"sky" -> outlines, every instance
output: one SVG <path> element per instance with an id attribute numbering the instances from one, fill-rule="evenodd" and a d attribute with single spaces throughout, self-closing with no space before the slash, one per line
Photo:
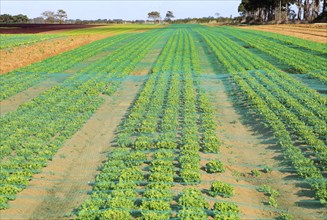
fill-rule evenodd
<path id="1" fill-rule="evenodd" d="M 23 0 L 19 1 L 11 0 L 0 0 L 0 14 L 12 14 L 10 15 L 22 14 L 26 15 L 30 18 L 39 17 L 43 11 L 49 10 L 52 11 L 57 11 L 58 9 L 62 9 L 66 11 L 68 15 L 68 19 L 115 19 L 138 20 L 147 19 L 147 13 L 151 11 L 159 11 L 163 18 L 168 10 L 173 11 L 175 18 L 201 17 L 214 16 L 218 12 L 221 16 L 228 17 L 231 15 L 234 17 L 239 15 L 237 11 L 238 6 L 242 0 L 207 0 L 209 1 L 197 0 L 190 1 L 186 0 L 146 0 L 142 1 L 136 0 L 122 0 L 118 1 L 110 0 L 102 0 L 98 1 L 84 0 L 80 1 L 76 0 L 57 0 L 53 1 L 45 0 Z"/>

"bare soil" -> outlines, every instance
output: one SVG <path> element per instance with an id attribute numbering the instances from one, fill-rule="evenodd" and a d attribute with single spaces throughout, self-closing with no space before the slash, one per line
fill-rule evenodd
<path id="1" fill-rule="evenodd" d="M 271 32 L 292 36 L 316 42 L 327 43 L 327 25 L 320 24 L 292 25 L 287 24 L 285 25 L 266 25 L 246 26 L 239 27 L 241 28 Z"/>
<path id="2" fill-rule="evenodd" d="M 239 204 L 244 219 L 255 218 L 269 218 L 278 216 L 280 212 L 288 210 L 296 219 L 321 219 L 327 215 L 327 211 L 314 201 L 313 196 L 300 178 L 296 176 L 292 168 L 281 164 L 282 160 L 282 153 L 280 148 L 275 145 L 275 140 L 269 130 L 263 127 L 256 121 L 256 117 L 249 114 L 243 105 L 237 104 L 230 99 L 231 86 L 230 82 L 224 74 L 219 78 L 219 74 L 215 81 L 213 77 L 204 77 L 202 84 L 206 89 L 216 113 L 216 118 L 218 125 L 218 136 L 222 142 L 219 159 L 226 165 L 227 171 L 217 176 L 217 180 L 222 180 L 233 185 L 237 194 L 229 200 Z M 278 207 L 274 208 L 267 204 L 269 198 L 261 193 L 257 192 L 256 188 L 263 184 L 269 185 L 274 189 L 279 191 L 281 196 L 277 197 Z M 251 170 L 258 170 L 260 175 L 256 177 L 251 174 Z M 272 168 L 272 172 L 262 172 L 264 166 Z"/>
<path id="3" fill-rule="evenodd" d="M 3 74 L 15 69 L 23 67 L 28 65 L 56 55 L 66 51 L 68 51 L 92 42 L 98 40 L 111 36 L 115 35 L 115 33 L 111 33 L 104 35 L 84 35 L 72 36 L 44 41 L 29 45 L 0 50 L 0 74 Z"/>
<path id="4" fill-rule="evenodd" d="M 1 211 L 1 219 L 57 219 L 70 218 L 69 214 L 85 200 L 88 196 L 87 192 L 92 189 L 89 183 L 93 181 L 99 167 L 106 158 L 108 151 L 110 151 L 110 143 L 114 137 L 116 129 L 138 91 L 140 83 L 130 82 L 124 82 L 118 91 L 112 97 L 104 96 L 105 102 L 78 132 L 60 148 L 54 157 L 42 171 L 40 174 L 36 174 L 31 181 L 28 187 L 17 195 L 17 199 L 9 203 L 10 207 L 9 209 Z"/>

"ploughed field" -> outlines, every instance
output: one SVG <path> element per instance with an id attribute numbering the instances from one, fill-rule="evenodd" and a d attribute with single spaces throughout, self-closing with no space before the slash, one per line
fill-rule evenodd
<path id="1" fill-rule="evenodd" d="M 4 219 L 240 219 L 324 219 L 327 215 L 327 138 L 327 98 L 327 44 L 315 42 L 275 33 L 229 27 L 210 27 L 199 25 L 171 25 L 167 26 L 141 25 L 85 28 L 38 35 L 2 35 L 1 51 L 10 50 L 19 58 L 19 51 L 37 45 L 40 41 L 50 43 L 57 38 L 101 36 L 78 46 L 44 57 L 40 61 L 15 69 L 0 76 L 1 144 L 0 215 Z"/>

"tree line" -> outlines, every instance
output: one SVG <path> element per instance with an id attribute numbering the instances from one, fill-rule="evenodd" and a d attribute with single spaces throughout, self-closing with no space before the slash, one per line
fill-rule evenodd
<path id="1" fill-rule="evenodd" d="M 65 19 L 67 19 L 67 12 L 62 9 L 60 9 L 56 11 L 58 12 L 50 11 L 45 11 L 41 13 L 41 16 L 36 18 L 30 19 L 25 15 L 20 14 L 18 15 L 14 15 L 14 16 L 7 14 L 1 14 L 0 17 L 0 23 L 7 24 L 29 23 L 51 23 L 49 24 L 57 23 L 61 24 L 64 23 Z"/>
<path id="2" fill-rule="evenodd" d="M 6 23 L 10 24 L 17 23 L 26 23 L 30 20 L 29 19 L 26 15 L 20 14 L 12 16 L 12 15 L 7 14 L 4 14 L 0 15 L 0 23 Z"/>
<path id="3" fill-rule="evenodd" d="M 248 21 L 253 20 L 260 22 L 271 21 L 287 22 L 290 20 L 305 21 L 309 22 L 313 21 L 318 18 L 319 15 L 326 17 L 327 11 L 327 0 L 242 0 L 238 8 L 239 13 Z M 298 10 L 292 10 L 296 8 Z"/>
<path id="4" fill-rule="evenodd" d="M 172 11 L 167 11 L 167 12 L 163 21 L 167 23 L 201 23 L 220 22 L 225 22 L 229 23 L 234 22 L 235 19 L 232 18 L 232 16 L 228 17 L 224 17 L 220 16 L 220 13 L 215 13 L 216 18 L 212 16 L 205 17 L 199 18 L 189 18 L 177 19 L 173 20 L 171 19 L 175 17 Z M 160 12 L 156 11 L 153 11 L 148 13 L 148 18 L 153 20 L 154 23 L 160 23 L 162 18 L 161 17 Z"/>

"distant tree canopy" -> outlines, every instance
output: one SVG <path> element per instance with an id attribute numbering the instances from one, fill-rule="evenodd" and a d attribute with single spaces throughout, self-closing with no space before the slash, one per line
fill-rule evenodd
<path id="1" fill-rule="evenodd" d="M 271 21 L 273 20 L 278 21 L 299 20 L 311 21 L 317 18 L 321 12 L 327 13 L 326 4 L 327 0 L 242 0 L 238 8 L 239 13 L 245 18 L 260 21 Z M 293 10 L 291 8 L 292 5 L 297 7 L 297 13 Z"/>
<path id="2" fill-rule="evenodd" d="M 13 23 L 26 23 L 30 20 L 29 19 L 26 15 L 20 14 L 12 16 L 12 15 L 7 14 L 3 14 L 1 15 L 0 16 L 0 23 L 12 24 Z"/>
<path id="3" fill-rule="evenodd" d="M 57 22 L 60 24 L 64 23 L 65 19 L 67 19 L 67 13 L 63 9 L 59 9 L 56 13 L 53 11 L 45 11 L 41 13 L 41 14 L 44 19 L 46 23 L 50 23 L 51 24 Z"/>
<path id="4" fill-rule="evenodd" d="M 172 11 L 167 11 L 165 19 L 166 21 L 170 22 L 173 17 L 174 19 L 174 15 Z"/>
<path id="5" fill-rule="evenodd" d="M 174 23 L 206 23 L 217 22 L 228 23 L 232 23 L 236 20 L 231 17 L 224 17 L 220 16 L 219 18 L 216 18 L 212 16 L 208 16 L 208 17 L 197 18 L 193 18 L 177 19 L 171 22 Z"/>
<path id="6" fill-rule="evenodd" d="M 47 23 L 54 23 L 55 21 L 55 13 L 52 11 L 45 11 L 41 13 L 42 17 L 44 18 Z"/>
<path id="7" fill-rule="evenodd" d="M 58 20 L 61 25 L 67 17 L 67 14 L 64 10 L 60 9 L 59 9 L 56 14 L 57 15 L 55 15 Z"/>
<path id="8" fill-rule="evenodd" d="M 148 18 L 153 19 L 155 21 L 159 20 L 160 18 L 160 13 L 157 11 L 153 11 L 148 13 Z"/>

